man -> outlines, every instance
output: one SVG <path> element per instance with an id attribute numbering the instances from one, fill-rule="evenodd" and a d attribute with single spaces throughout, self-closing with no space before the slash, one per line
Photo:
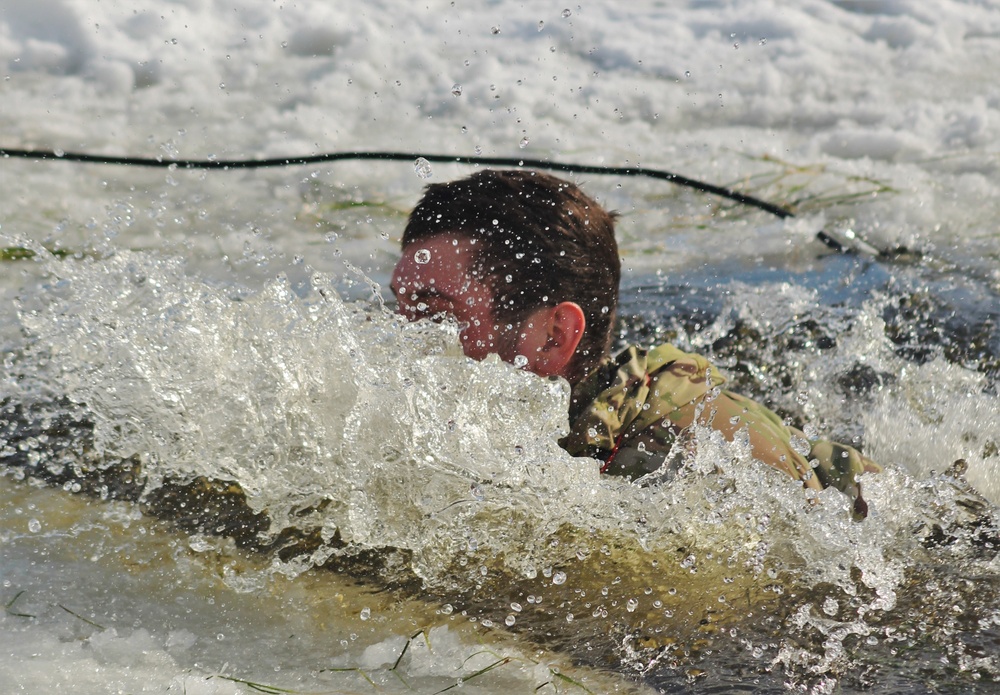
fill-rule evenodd
<path id="1" fill-rule="evenodd" d="M 402 238 L 402 257 L 394 270 L 391 287 L 402 313 L 408 320 L 454 318 L 462 328 L 459 336 L 465 354 L 477 360 L 496 352 L 502 359 L 541 376 L 561 376 L 571 384 L 570 433 L 559 443 L 571 454 L 599 459 L 602 472 L 637 478 L 660 470 L 666 459 L 690 447 L 690 426 L 696 422 L 713 427 L 729 440 L 745 437 L 755 458 L 792 476 L 809 489 L 836 487 L 853 497 L 856 518 L 867 515 L 857 476 L 882 469 L 853 448 L 821 440 L 809 441 L 762 405 L 721 388 L 726 379 L 703 358 L 666 345 L 647 350 L 631 347 L 612 360 L 609 355 L 618 297 L 620 266 L 612 216 L 572 184 L 540 172 L 485 170 L 453 183 L 432 184 L 411 214 Z"/>

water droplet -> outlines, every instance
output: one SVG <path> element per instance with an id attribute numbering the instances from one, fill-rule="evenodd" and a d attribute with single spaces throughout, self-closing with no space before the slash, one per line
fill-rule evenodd
<path id="1" fill-rule="evenodd" d="M 501 30 L 499 26 L 497 25 L 491 27 L 491 34 L 495 35 L 499 34 Z"/>
<path id="2" fill-rule="evenodd" d="M 807 439 L 814 440 L 819 438 L 819 434 L 818 430 L 814 425 L 810 424 L 806 424 L 803 429 L 804 434 L 805 434 Z"/>
<path id="3" fill-rule="evenodd" d="M 427 249 L 420 249 L 414 253 L 414 258 L 415 262 L 422 265 L 428 263 L 431 259 L 431 252 Z"/>
<path id="4" fill-rule="evenodd" d="M 691 76 L 691 72 L 686 70 L 684 74 L 685 78 L 690 78 Z"/>
<path id="5" fill-rule="evenodd" d="M 451 89 L 451 93 L 456 97 L 461 96 L 463 92 L 463 88 L 461 84 L 455 83 Z"/>
<path id="6" fill-rule="evenodd" d="M 189 543 L 189 547 L 196 552 L 205 552 L 212 549 L 212 545 L 203 537 L 197 535 L 190 537 Z"/>
<path id="7" fill-rule="evenodd" d="M 511 614 L 506 617 L 505 622 L 506 626 L 513 626 L 516 622 L 516 617 L 512 614 Z"/>
<path id="8" fill-rule="evenodd" d="M 601 309 L 601 313 L 604 315 L 608 314 L 609 310 L 609 307 L 607 306 L 603 306 Z"/>
<path id="9" fill-rule="evenodd" d="M 537 28 L 538 31 L 542 31 L 544 27 L 544 21 L 540 20 L 538 23 Z"/>
<path id="10" fill-rule="evenodd" d="M 626 606 L 627 611 L 630 613 L 634 612 L 638 606 L 638 600 L 634 598 L 630 598 L 627 603 Z"/>
<path id="11" fill-rule="evenodd" d="M 529 361 L 527 357 L 523 355 L 516 355 L 513 361 L 513 365 L 517 368 L 521 369 L 527 366 Z"/>
<path id="12" fill-rule="evenodd" d="M 516 602 L 512 602 L 510 605 L 511 609 L 515 612 L 522 612 L 522 605 Z"/>
<path id="13" fill-rule="evenodd" d="M 488 619 L 485 619 L 480 622 L 484 626 L 482 627 L 490 628 L 494 625 L 493 621 Z"/>
<path id="14" fill-rule="evenodd" d="M 38 533 L 41 529 L 41 524 L 39 520 L 33 518 L 29 520 L 28 525 L 29 530 L 33 533 Z"/>
<path id="15" fill-rule="evenodd" d="M 455 610 L 451 604 L 445 604 L 440 608 L 440 612 L 445 615 L 451 614 Z"/>
<path id="16" fill-rule="evenodd" d="M 220 90 L 224 90 L 226 85 L 224 84 L 226 83 L 220 83 L 219 86 Z"/>
<path id="17" fill-rule="evenodd" d="M 521 139 L 519 143 L 519 147 L 523 149 L 524 148 L 529 144 L 529 138 L 526 136 Z"/>
<path id="18" fill-rule="evenodd" d="M 370 619 L 371 611 L 369 607 L 364 607 L 360 612 L 359 616 L 362 621 L 366 621 Z"/>
<path id="19" fill-rule="evenodd" d="M 567 622 L 573 622 L 574 618 L 574 614 L 572 613 L 568 613 L 566 617 Z"/>
<path id="20" fill-rule="evenodd" d="M 416 175 L 422 179 L 429 179 L 433 174 L 432 169 L 429 161 L 423 157 L 418 157 L 414 162 L 414 168 Z"/>
<path id="21" fill-rule="evenodd" d="M 827 615 L 832 617 L 836 615 L 839 608 L 839 604 L 837 600 L 829 596 L 824 602 L 822 608 L 823 612 Z"/>
<path id="22" fill-rule="evenodd" d="M 482 148 L 479 144 L 474 147 L 474 153 L 478 156 L 482 154 Z"/>
<path id="23" fill-rule="evenodd" d="M 553 584 L 560 585 L 565 584 L 567 577 L 565 573 L 560 570 L 553 575 L 552 580 Z"/>
<path id="24" fill-rule="evenodd" d="M 793 436 L 790 442 L 793 449 L 802 456 L 808 456 L 811 450 L 811 444 L 805 439 L 798 436 Z"/>
<path id="25" fill-rule="evenodd" d="M 563 18 L 567 18 L 571 16 L 572 15 L 572 11 L 568 8 L 562 11 L 561 15 Z"/>

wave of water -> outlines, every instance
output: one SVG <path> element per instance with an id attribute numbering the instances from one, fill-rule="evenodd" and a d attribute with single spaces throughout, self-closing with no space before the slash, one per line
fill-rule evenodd
<path id="1" fill-rule="evenodd" d="M 866 660 L 864 655 L 917 621 L 927 625 L 971 572 L 997 583 L 996 553 L 981 552 L 997 540 L 991 506 L 946 468 L 959 451 L 969 463 L 969 481 L 995 495 L 995 397 L 985 392 L 983 375 L 940 360 L 905 364 L 881 323 L 882 300 L 873 299 L 839 325 L 837 358 L 805 348 L 793 374 L 818 420 L 844 422 L 862 415 L 865 443 L 889 469 L 862 482 L 872 512 L 864 524 L 851 521 L 848 500 L 834 490 L 808 495 L 778 473 L 753 462 L 743 442 L 728 443 L 709 430 L 698 432 L 698 455 L 674 480 L 640 486 L 600 475 L 593 461 L 569 457 L 556 443 L 566 428 L 567 386 L 520 371 L 493 358 L 477 364 L 461 355 L 455 326 L 404 322 L 377 302 L 344 302 L 330 278 L 314 273 L 304 285 L 278 276 L 256 292 L 205 281 L 178 259 L 122 250 L 103 257 L 43 261 L 43 281 L 20 292 L 18 306 L 23 343 L 6 358 L 12 371 L 0 396 L 28 400 L 60 394 L 85 407 L 94 424 L 94 449 L 108 461 L 136 457 L 148 477 L 147 494 L 163 481 L 202 476 L 239 483 L 252 510 L 269 515 L 271 537 L 287 529 L 311 530 L 346 542 L 228 577 L 230 587 L 247 592 L 341 556 L 370 551 L 392 554 L 391 564 L 420 580 L 418 593 L 454 606 L 488 626 L 504 624 L 587 659 L 588 650 L 654 679 L 721 664 L 712 656 L 750 640 L 751 667 L 768 671 L 778 664 L 805 677 L 843 677 Z M 779 316 L 808 315 L 815 298 L 802 290 L 733 286 L 734 307 L 701 336 L 724 335 L 740 319 L 780 335 Z M 898 378 L 847 405 L 831 385 L 858 359 Z M 989 588 L 963 609 L 991 634 L 996 613 Z M 932 649 L 962 630 L 938 625 L 909 643 Z M 996 660 L 985 656 L 960 670 L 998 676 Z M 929 573 L 942 588 L 928 592 L 922 583 Z"/>

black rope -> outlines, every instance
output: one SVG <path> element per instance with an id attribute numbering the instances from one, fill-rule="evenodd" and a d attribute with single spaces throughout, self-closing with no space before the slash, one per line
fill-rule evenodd
<path id="1" fill-rule="evenodd" d="M 475 157 L 421 153 L 356 151 L 327 153 L 309 156 L 243 160 L 209 159 L 205 160 L 150 158 L 103 155 L 46 150 L 29 150 L 10 148 L 0 148 L 0 156 L 44 160 L 181 169 L 203 169 L 226 170 L 266 168 L 305 165 L 350 160 L 414 161 L 420 158 L 432 163 L 451 163 L 473 165 L 524 167 L 571 173 L 653 178 L 665 181 L 715 195 L 765 211 L 782 219 L 794 217 L 792 212 L 783 207 L 746 194 L 663 170 L 643 167 L 616 167 L 554 162 L 546 160 L 504 157 Z M 858 249 L 834 238 L 821 230 L 816 236 L 820 241 L 838 252 L 847 253 Z M 872 248 L 878 256 L 884 253 Z"/>

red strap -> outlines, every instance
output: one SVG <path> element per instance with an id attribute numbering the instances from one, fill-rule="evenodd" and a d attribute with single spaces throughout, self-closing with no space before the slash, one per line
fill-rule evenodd
<path id="1" fill-rule="evenodd" d="M 619 435 L 610 454 L 603 464 L 600 469 L 601 474 L 605 473 L 617 454 L 620 446 L 625 436 L 624 432 Z"/>

